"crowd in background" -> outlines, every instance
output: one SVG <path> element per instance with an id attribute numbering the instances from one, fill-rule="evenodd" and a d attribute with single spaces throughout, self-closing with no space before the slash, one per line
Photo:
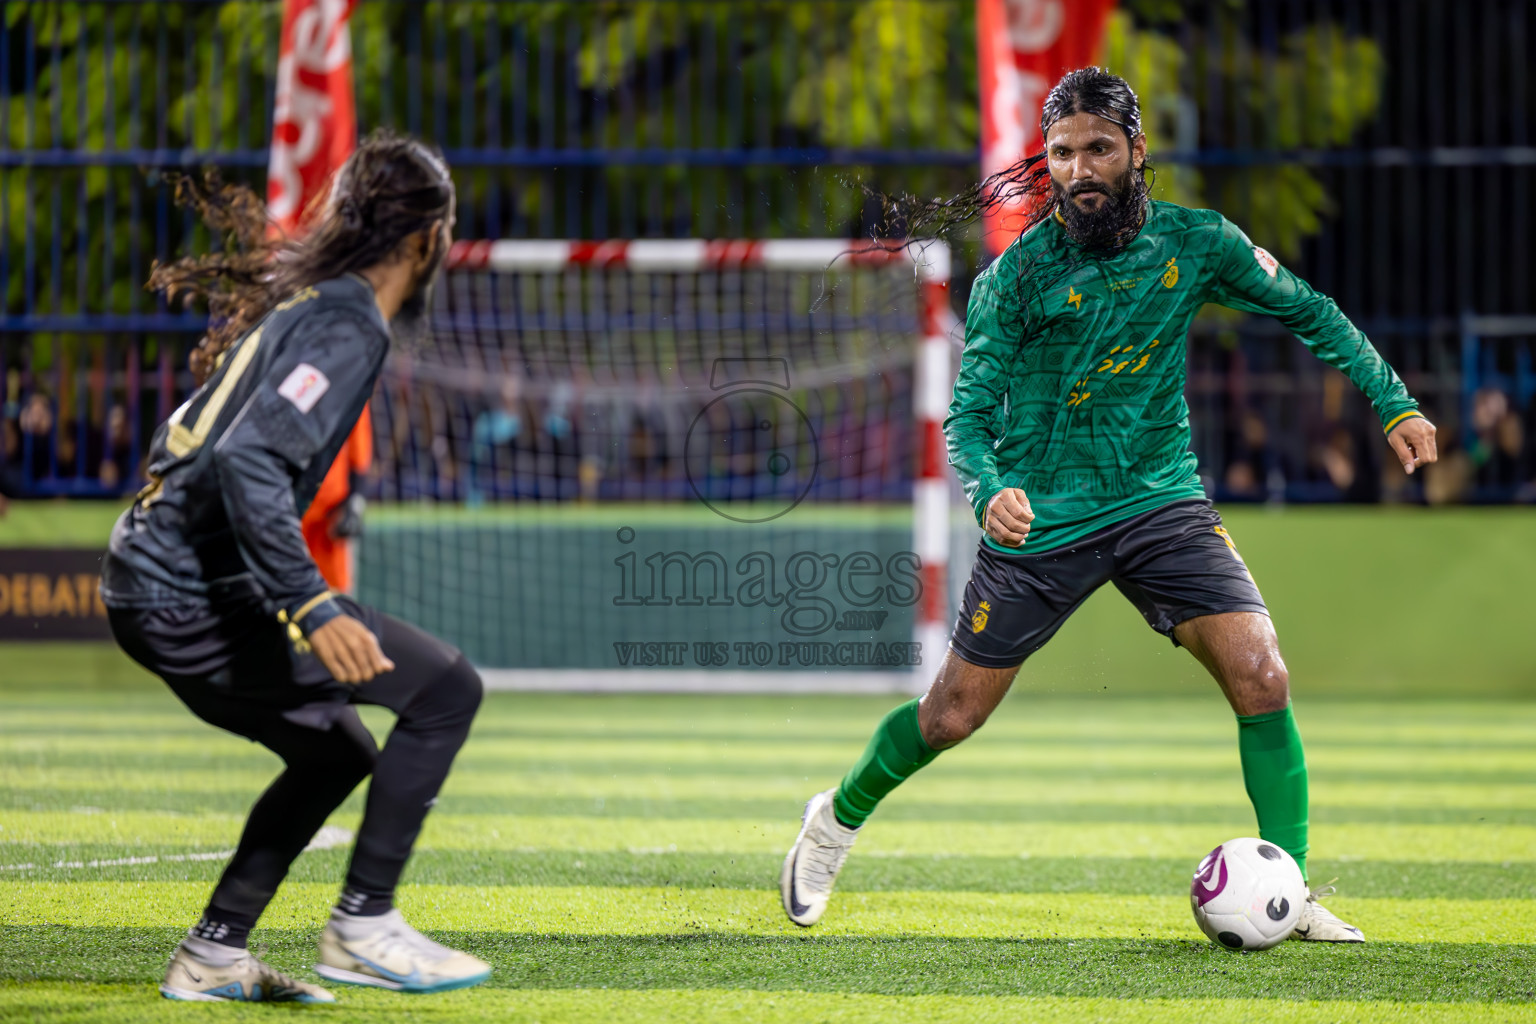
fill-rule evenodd
<path id="1" fill-rule="evenodd" d="M 1430 504 L 1536 502 L 1536 402 L 1520 410 L 1510 396 L 1500 389 L 1484 388 L 1474 393 L 1468 430 L 1461 436 L 1452 425 L 1439 429 L 1440 463 L 1425 467 L 1417 484 L 1405 475 L 1372 416 L 1360 416 L 1352 422 L 1323 418 L 1309 428 L 1300 459 L 1283 451 L 1265 417 L 1250 407 L 1238 411 L 1228 426 L 1226 444 L 1228 457 L 1214 488 L 1216 497 L 1228 500 L 1305 500 L 1362 503 L 1421 500 Z M 1423 410 L 1435 420 L 1435 409 Z"/>
<path id="2" fill-rule="evenodd" d="M 0 510 L 8 499 L 49 494 L 48 482 L 68 482 L 71 491 L 85 496 L 114 496 L 137 490 L 144 476 L 142 453 L 136 451 L 127 406 L 120 402 L 109 407 L 104 417 L 72 417 L 60 422 L 55 401 L 44 391 L 33 391 L 20 401 L 5 401 L 0 419 Z"/>
<path id="3" fill-rule="evenodd" d="M 423 387 L 396 416 L 382 416 L 370 489 L 385 500 L 440 500 L 478 504 L 526 501 L 685 500 L 691 497 L 678 418 L 646 406 L 589 408 L 567 387 L 532 395 L 510 380 L 477 408 Z M 1432 407 L 1424 412 L 1440 421 L 1441 461 L 1412 479 L 1403 474 L 1364 403 L 1336 416 L 1320 416 L 1303 427 L 1281 426 L 1253 404 L 1226 408 L 1201 457 L 1209 491 L 1219 501 L 1418 502 L 1536 502 L 1536 401 L 1522 407 L 1504 390 L 1485 386 L 1472 394 L 1464 417 L 1440 417 Z M 130 494 L 144 484 L 143 454 L 154 424 L 141 424 L 137 446 L 128 406 L 121 401 L 60 421 L 56 400 L 37 389 L 6 402 L 0 420 L 0 500 L 52 494 L 104 497 Z M 811 497 L 836 500 L 902 500 L 891 484 L 912 478 L 899 467 L 912 459 L 910 432 L 845 414 L 814 416 L 825 488 Z"/>

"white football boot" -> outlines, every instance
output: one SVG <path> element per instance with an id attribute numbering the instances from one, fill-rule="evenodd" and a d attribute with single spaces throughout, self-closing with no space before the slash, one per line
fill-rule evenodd
<path id="1" fill-rule="evenodd" d="M 1330 883 L 1318 889 L 1311 890 L 1299 916 L 1291 937 L 1298 940 L 1343 943 L 1359 943 L 1365 941 L 1361 929 L 1344 922 L 1321 904 L 1320 900 L 1334 894 L 1334 887 Z"/>
<path id="2" fill-rule="evenodd" d="M 320 939 L 320 962 L 314 967 L 317 974 L 329 980 L 345 984 L 372 986 L 410 993 L 433 993 L 469 987 L 488 979 L 492 967 L 478 958 L 432 941 L 405 922 L 398 908 L 380 916 L 353 916 L 334 908 Z"/>
<path id="3" fill-rule="evenodd" d="M 835 817 L 833 799 L 836 789 L 815 794 L 807 803 L 798 837 L 786 856 L 781 873 L 781 892 L 784 909 L 792 922 L 803 927 L 814 925 L 824 913 L 838 875 L 857 836 L 858 829 L 845 827 Z"/>
<path id="4" fill-rule="evenodd" d="M 323 988 L 290 978 L 242 950 L 234 951 L 223 963 L 211 963 L 198 956 L 183 942 L 173 956 L 159 990 L 166 998 L 185 1001 L 224 1001 L 334 1003 L 335 997 Z"/>

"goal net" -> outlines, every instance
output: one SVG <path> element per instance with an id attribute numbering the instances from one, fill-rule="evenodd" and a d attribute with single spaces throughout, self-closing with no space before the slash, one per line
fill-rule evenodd
<path id="1" fill-rule="evenodd" d="M 455 244 L 438 300 L 433 341 L 392 355 L 375 400 L 375 492 L 358 558 L 359 597 L 457 644 L 495 685 L 616 689 L 900 689 L 928 679 L 944 649 L 957 602 L 955 579 L 974 546 L 977 532 L 944 460 L 942 432 L 959 338 L 948 301 L 949 253 L 944 246 L 813 240 L 671 241 L 486 241 Z"/>

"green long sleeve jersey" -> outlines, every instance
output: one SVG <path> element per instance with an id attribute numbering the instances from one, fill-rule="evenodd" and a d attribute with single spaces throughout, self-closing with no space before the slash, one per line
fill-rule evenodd
<path id="1" fill-rule="evenodd" d="M 1032 552 L 1059 547 L 1116 522 L 1178 500 L 1203 497 L 1185 404 L 1186 334 L 1197 311 L 1207 302 L 1278 318 L 1321 359 L 1344 372 L 1370 398 L 1386 431 L 1418 409 L 1394 371 L 1332 301 L 1292 274 L 1219 213 L 1152 201 L 1144 226 L 1132 244 L 1111 258 L 1094 258 L 1071 241 L 1057 219 L 1047 220 L 1016 241 L 976 280 L 968 308 L 964 353 L 945 425 L 948 455 L 981 524 L 987 504 L 1001 488 L 1023 488 L 1035 515 L 1025 547 Z"/>

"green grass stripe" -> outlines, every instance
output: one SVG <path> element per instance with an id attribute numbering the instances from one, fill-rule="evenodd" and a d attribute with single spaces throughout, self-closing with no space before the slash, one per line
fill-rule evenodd
<path id="1" fill-rule="evenodd" d="M 630 739 L 746 742 L 862 741 L 896 698 L 790 698 L 697 696 L 686 700 L 668 696 L 572 695 L 492 693 L 478 718 L 474 735 L 484 740 L 625 741 Z M 969 745 L 1040 743 L 1175 745 L 1221 745 L 1236 742 L 1232 717 L 1214 692 L 1210 700 L 1051 700 L 1015 694 Z M 1315 711 L 1297 707 L 1303 734 L 1316 746 L 1461 748 L 1468 745 L 1519 748 L 1536 724 L 1536 707 L 1528 703 L 1495 702 L 1415 704 L 1393 710 L 1367 704 L 1322 702 Z M 56 691 L 6 691 L 8 710 L 0 735 L 42 731 L 120 734 L 152 728 L 193 734 L 203 728 L 161 685 L 151 679 L 146 694 L 100 694 L 88 705 L 60 701 Z"/>
<path id="2" fill-rule="evenodd" d="M 490 737 L 567 739 L 624 737 L 748 739 L 777 736 L 795 743 L 805 738 L 862 740 L 882 714 L 900 698 L 878 697 L 491 693 L 476 723 L 476 734 Z M 973 742 L 1066 741 L 1174 743 L 1190 740 L 1217 742 L 1236 734 L 1231 713 L 1213 690 L 1208 698 L 1050 698 L 1021 690 L 1013 694 Z M 1516 744 L 1536 720 L 1536 706 L 1524 701 L 1421 701 L 1389 706 L 1357 701 L 1318 701 L 1311 710 L 1305 701 L 1297 706 L 1297 717 L 1305 735 L 1357 744 L 1418 743 L 1440 746 L 1466 741 Z M 154 723 L 190 730 L 196 722 L 158 681 L 146 676 L 143 684 L 96 694 L 88 706 L 61 700 L 56 689 L 7 686 L 8 715 L 0 734 L 21 727 L 57 726 L 70 730 L 105 731 Z M 31 649 L 4 644 L 7 661 L 24 662 Z M 40 645 L 52 658 L 54 645 Z"/>
<path id="3" fill-rule="evenodd" d="M 664 1024 L 768 1024 L 785 1021 L 814 1021 L 829 1024 L 887 1024 L 892 1021 L 923 1021 L 929 1024 L 1026 1024 L 1091 1021 L 1102 1024 L 1188 1024 L 1192 1021 L 1240 1020 L 1249 1024 L 1404 1024 L 1485 1024 L 1536 1021 L 1536 1008 L 1486 1003 L 1395 1004 L 1357 1001 L 1296 1002 L 1267 999 L 1156 999 L 984 996 L 893 996 L 785 991 L 663 989 L 649 990 L 509 990 L 480 988 L 420 999 L 372 990 L 345 990 L 338 1005 L 305 1010 L 337 1024 L 385 1019 L 426 1022 L 451 1021 L 527 1024 L 625 1021 Z M 0 983 L 0 1015 L 13 1011 L 17 1018 L 132 1024 L 170 1020 L 182 1021 L 271 1020 L 273 1008 L 255 1005 L 164 1005 L 146 984 L 85 984 L 49 982 L 23 985 Z"/>
<path id="4" fill-rule="evenodd" d="M 538 739 L 498 740 L 474 736 L 462 754 L 465 767 L 514 767 L 523 763 L 542 763 L 557 759 L 569 764 L 612 757 L 615 753 L 653 765 L 652 772 L 664 772 L 670 767 L 733 765 L 763 769 L 844 767 L 859 755 L 861 746 L 842 742 L 800 742 L 786 735 L 778 743 L 744 744 L 721 740 L 635 740 L 615 743 L 597 739 L 579 741 Z M 1084 745 L 1069 743 L 1034 743 L 1022 746 L 978 742 L 947 753 L 941 764 L 1001 774 L 1074 766 L 1082 770 L 1125 769 L 1189 774 L 1233 768 L 1239 762 L 1236 740 L 1212 746 L 1145 744 Z M 1466 769 L 1471 762 L 1479 771 L 1509 773 L 1521 778 L 1536 775 L 1536 749 L 1486 751 L 1341 748 L 1314 745 L 1308 752 L 1309 767 L 1321 776 L 1336 771 L 1401 771 L 1411 778 L 1433 779 L 1437 773 Z M 86 755 L 97 758 L 198 754 L 209 750 L 209 735 L 102 736 L 61 734 L 7 736 L 4 743 L 8 759 Z"/>
<path id="5" fill-rule="evenodd" d="M 1057 802 L 1044 794 L 1059 785 L 1089 787 L 1160 781 L 1192 791 L 1203 789 L 1204 803 L 1240 805 L 1241 777 L 1234 751 L 1233 764 L 1205 770 L 1169 771 L 1153 767 L 1099 768 L 1065 764 L 1019 771 L 987 770 L 941 759 L 899 790 L 901 797 L 923 801 L 918 787 L 939 786 L 935 793 L 956 793 L 960 799 L 979 796 L 981 805 L 1005 805 L 1027 799 Z M 561 760 L 508 762 L 478 758 L 470 750 L 460 755 L 448 785 L 450 793 L 459 780 L 524 778 L 530 782 L 545 778 L 572 779 L 580 775 L 622 779 L 689 780 L 704 789 L 712 779 L 718 782 L 717 794 L 731 794 L 738 783 L 778 782 L 783 788 L 783 800 L 799 805 L 813 793 L 836 784 L 852 761 L 846 759 L 778 766 L 693 763 L 668 765 L 627 759 L 606 759 L 574 765 Z M 1312 791 L 1323 804 L 1330 785 L 1378 784 L 1387 804 L 1410 803 L 1415 786 L 1467 786 L 1497 793 L 1501 783 L 1514 789 L 1493 799 L 1519 807 L 1536 778 L 1536 774 L 1487 771 L 1427 772 L 1407 777 L 1395 770 L 1323 771 L 1312 767 Z M 63 759 L 24 757 L 0 758 L 0 770 L 66 761 L 76 770 L 96 772 L 107 778 L 124 765 L 150 766 L 171 776 L 180 772 L 194 777 L 203 770 L 242 769 L 263 785 L 280 771 L 280 761 L 260 749 L 251 747 L 210 755 L 125 756 L 95 757 L 84 753 Z M 1459 799 L 1442 789 L 1445 799 L 1424 801 L 1445 806 L 1481 805 L 1475 798 Z M 1105 796 L 1104 804 L 1123 801 Z M 491 789 L 495 785 L 488 781 L 478 788 Z M 1124 802 L 1138 802 L 1130 795 Z"/>
<path id="6" fill-rule="evenodd" d="M 472 743 L 489 748 L 525 747 L 538 750 L 554 744 L 580 752 L 594 742 L 620 746 L 667 744 L 812 749 L 839 746 L 860 749 L 877 721 L 878 717 L 832 732 L 790 734 L 760 726 L 756 732 L 706 727 L 673 732 L 605 719 L 582 728 L 501 727 L 482 718 L 474 730 Z M 0 744 L 28 751 L 78 738 L 104 738 L 115 749 L 120 743 L 195 739 L 206 734 L 208 727 L 190 716 L 122 713 L 102 716 L 100 721 L 70 721 L 67 716 L 16 715 L 0 727 Z M 1236 746 L 1236 731 L 1220 720 L 1196 731 L 1142 730 L 1123 736 L 1108 732 L 1072 737 L 1064 735 L 1011 735 L 991 728 L 972 739 L 963 749 L 991 759 L 1021 750 L 1064 749 L 1091 751 L 1106 748 L 1152 754 L 1173 748 L 1223 752 Z M 1329 734 L 1322 730 L 1306 730 L 1305 737 L 1318 751 L 1372 755 L 1398 760 L 1424 753 L 1460 755 L 1488 752 L 1529 754 L 1528 735 L 1535 721 L 1528 726 L 1504 731 L 1471 727 L 1426 738 Z"/>
<path id="7" fill-rule="evenodd" d="M 779 773 L 721 778 L 670 775 L 663 772 L 620 776 L 578 770 L 503 774 L 461 768 L 448 778 L 443 805 L 459 812 L 481 801 L 516 800 L 533 797 L 580 802 L 653 801 L 686 804 L 699 801 L 740 801 L 743 805 L 771 803 L 797 811 L 813 789 L 808 780 Z M 1047 787 L 1032 787 L 1017 779 L 1003 777 L 985 789 L 935 769 L 910 779 L 882 808 L 881 814 L 915 817 L 938 812 L 937 806 L 965 805 L 982 818 L 998 814 L 1020 817 L 1017 807 L 1121 808 L 1128 805 L 1227 808 L 1250 814 L 1248 800 L 1240 785 L 1169 779 L 1062 780 Z M 157 795 L 168 802 L 157 806 L 184 811 L 228 797 L 248 801 L 269 783 L 281 766 L 275 756 L 249 766 L 211 765 L 195 772 L 168 771 L 152 758 L 101 768 L 83 767 L 72 761 L 0 765 L 0 801 L 24 808 L 54 792 L 52 806 L 93 803 L 83 795 L 110 791 L 119 801 Z M 1398 783 L 1338 782 L 1323 778 L 1312 785 L 1313 815 L 1403 807 L 1409 814 L 1430 811 L 1536 810 L 1536 785 L 1451 783 L 1420 781 Z"/>
<path id="8" fill-rule="evenodd" d="M 11 501 L 6 517 L 0 519 L 0 547 L 91 547 L 105 549 L 112 527 L 127 504 L 116 501 L 58 500 L 49 501 Z"/>
<path id="9" fill-rule="evenodd" d="M 647 991 L 558 989 L 536 991 L 481 988 L 419 999 L 371 990 L 344 990 L 339 1005 L 304 1010 L 338 1024 L 386 1019 L 424 1022 L 453 1021 L 528 1024 L 626 1021 L 663 1024 L 768 1024 L 785 1021 L 814 1021 L 829 1024 L 887 1024 L 892 1021 L 923 1021 L 929 1024 L 1028 1024 L 1091 1021 L 1100 1024 L 1188 1024 L 1192 1021 L 1242 1021 L 1246 1024 L 1404 1024 L 1485 1024 L 1536 1021 L 1536 1008 L 1505 1004 L 1449 1003 L 1400 1005 L 1357 1001 L 1296 1002 L 1267 999 L 1156 999 L 984 996 L 893 996 L 785 991 L 661 989 Z M 146 984 L 78 984 L 50 982 L 24 985 L 0 983 L 0 1014 L 12 1011 L 19 1018 L 134 1024 L 166 1020 L 186 1021 L 271 1020 L 273 1008 L 255 1005 L 164 1005 Z"/>
<path id="10" fill-rule="evenodd" d="M 586 852 L 515 852 L 497 849 L 469 850 L 417 850 L 406 871 L 406 880 L 417 884 L 487 886 L 614 886 L 770 889 L 776 884 L 782 853 L 726 854 Z M 1186 891 L 1194 867 L 1189 858 L 1029 857 L 870 857 L 854 854 L 839 879 L 838 892 L 887 891 L 1057 892 L 1166 895 Z M 1337 861 L 1314 857 L 1308 862 L 1315 881 L 1335 879 L 1349 897 L 1536 900 L 1536 862 L 1480 863 L 1457 862 Z M 24 872 L 0 874 L 0 879 L 31 880 L 215 881 L 226 860 L 161 859 L 148 864 L 53 867 L 138 857 L 180 858 L 198 849 L 150 844 L 127 849 L 106 844 L 54 845 L 0 843 L 0 863 L 39 865 Z M 292 880 L 331 883 L 345 876 L 349 849 L 308 852 L 293 865 Z M 228 848 L 202 847 L 202 853 Z"/>
<path id="11" fill-rule="evenodd" d="M 472 738 L 456 762 L 454 776 L 579 775 L 631 778 L 695 779 L 729 786 L 740 780 L 778 779 L 810 792 L 834 784 L 862 748 L 854 745 L 812 757 L 806 750 L 785 745 L 777 758 L 742 759 L 727 744 L 710 756 L 658 760 L 631 756 L 627 746 L 615 743 L 600 755 L 529 757 L 520 753 L 490 754 Z M 938 781 L 992 792 L 1013 785 L 1045 789 L 1061 784 L 1093 786 L 1123 782 L 1161 782 L 1202 786 L 1214 791 L 1213 780 L 1239 777 L 1237 754 L 1234 744 L 1214 753 L 1216 764 L 1181 768 L 1156 759 L 1113 766 L 1099 763 L 1070 750 L 1053 761 L 1022 767 L 1001 765 L 998 758 L 972 755 L 966 746 L 949 752 L 907 787 Z M 22 746 L 9 740 L 0 743 L 0 770 L 45 768 L 63 764 L 75 770 L 108 773 L 132 766 L 150 766 L 167 773 L 234 769 L 275 775 L 279 761 L 266 750 L 205 727 L 201 736 L 187 736 L 168 751 L 158 739 L 138 749 L 126 742 L 111 750 L 77 740 L 61 751 L 46 740 Z M 1319 767 L 1316 754 L 1308 754 L 1315 788 L 1340 783 L 1376 783 L 1399 788 L 1421 785 L 1522 786 L 1536 785 L 1536 770 L 1512 770 L 1477 752 L 1471 751 L 1447 760 L 1451 767 L 1421 767 L 1419 762 L 1386 764 L 1363 758 L 1364 768 Z"/>
<path id="12" fill-rule="evenodd" d="M 1254 814 L 1237 779 L 1222 787 L 1225 803 L 1033 803 L 1013 801 L 978 804 L 892 799 L 880 809 L 881 822 L 1104 823 L 1205 824 L 1240 829 L 1253 827 Z M 797 817 L 801 806 L 799 799 L 755 800 L 727 796 L 678 800 L 601 795 L 581 797 L 488 794 L 468 797 L 461 791 L 443 796 L 437 813 L 455 815 L 477 814 L 714 820 L 741 818 L 769 819 Z M 161 789 L 119 789 L 108 779 L 105 786 L 70 788 L 11 786 L 0 789 L 0 809 L 42 810 L 92 806 L 119 812 L 169 810 L 181 813 L 241 814 L 269 780 L 252 780 L 239 787 L 212 791 Z M 1342 806 L 1315 795 L 1309 818 L 1313 825 L 1384 823 L 1401 824 L 1494 824 L 1536 826 L 1536 808 L 1458 807 L 1419 807 L 1401 804 Z M 363 787 L 347 807 L 361 809 Z"/>
<path id="13" fill-rule="evenodd" d="M 524 999 L 540 989 L 742 990 L 769 1006 L 764 991 L 961 997 L 1107 997 L 1133 1021 L 1141 1000 L 1234 997 L 1296 1013 L 1297 1001 L 1349 1000 L 1354 1012 L 1413 1004 L 1505 1003 L 1509 1011 L 1529 1009 L 1536 950 L 1528 946 L 1369 943 L 1348 948 L 1289 942 L 1259 954 L 1238 955 L 1199 940 L 986 939 L 712 935 L 588 936 L 438 931 L 433 937 L 486 958 L 495 972 L 486 987 L 465 994 L 470 1006 L 500 990 Z M 43 981 L 65 979 L 134 983 L 148 996 L 183 928 L 64 929 L 34 926 L 0 929 L 0 974 Z M 255 937 L 274 966 L 307 976 L 320 918 L 313 921 L 258 929 Z M 406 1013 L 437 999 L 393 1003 Z M 1247 1002 L 1220 1004 L 1248 1009 Z"/>
<path id="14" fill-rule="evenodd" d="M 766 852 L 786 850 L 798 830 L 798 818 L 715 820 L 554 816 L 456 815 L 438 813 L 428 818 L 420 843 L 421 848 L 670 852 Z M 865 856 L 923 856 L 962 853 L 975 856 L 1051 856 L 1194 857 L 1231 837 L 1232 826 L 1143 823 L 997 823 L 877 821 L 861 838 L 860 851 Z M 1488 824 L 1478 825 L 1323 824 L 1311 829 L 1311 847 L 1318 855 L 1341 859 L 1428 861 L 1441 860 L 1496 862 L 1529 860 L 1536 849 L 1536 826 Z M 98 809 L 92 812 L 0 810 L 0 841 L 32 843 L 105 842 L 127 846 L 168 842 L 195 845 L 231 844 L 238 835 L 242 816 Z M 333 823 L 354 828 L 355 815 L 337 815 Z"/>
<path id="15" fill-rule="evenodd" d="M 718 780 L 724 787 L 739 779 L 780 779 L 802 786 L 804 796 L 836 784 L 858 753 L 807 762 L 799 753 L 788 752 L 779 764 L 736 763 L 728 757 L 713 764 L 706 760 L 670 763 L 612 756 L 575 762 L 557 757 L 539 760 L 480 757 L 472 741 L 455 763 L 452 779 L 477 774 L 492 777 L 587 774 L 599 776 Z M 1083 764 L 1078 759 L 1016 771 L 1004 771 L 981 762 L 968 764 L 945 756 L 902 789 L 935 779 L 984 791 L 1017 786 L 1033 791 L 1065 783 L 1091 784 L 1155 780 L 1203 785 L 1217 793 L 1238 782 L 1240 770 L 1234 748 L 1230 764 L 1220 768 L 1173 770 L 1154 764 L 1113 767 Z M 63 758 L 46 752 L 8 753 L 0 747 L 0 768 L 65 763 L 106 773 L 128 764 L 152 764 L 167 773 L 238 768 L 275 775 L 280 764 L 273 755 L 251 744 L 220 745 L 224 739 L 211 734 L 201 750 L 172 754 L 100 754 L 80 749 Z M 1396 767 L 1320 771 L 1313 765 L 1311 779 L 1314 788 L 1336 783 L 1378 783 L 1403 787 L 1422 783 L 1496 787 L 1502 785 L 1522 787 L 1536 784 L 1536 771 L 1520 772 L 1484 767 L 1476 755 L 1468 753 L 1459 769 L 1424 770 Z"/>
<path id="16" fill-rule="evenodd" d="M 716 888 L 572 886 L 550 887 L 410 886 L 401 889 L 397 903 L 422 928 L 588 935 L 628 935 L 710 933 L 789 936 L 799 931 L 783 914 L 777 891 Z M 1071 938 L 1182 939 L 1197 937 L 1186 893 L 1170 895 L 948 892 L 938 899 L 930 892 L 842 892 L 815 932 L 820 936 L 924 935 L 964 938 Z M 0 925 L 53 924 L 75 927 L 148 927 L 195 918 L 209 895 L 201 882 L 141 882 L 128 887 L 109 882 L 38 882 L 0 882 Z M 1329 905 L 1378 941 L 1519 944 L 1532 942 L 1530 900 L 1376 899 L 1336 897 Z M 337 893 L 335 884 L 298 883 L 285 886 L 267 912 L 271 925 L 281 927 L 321 917 Z"/>

